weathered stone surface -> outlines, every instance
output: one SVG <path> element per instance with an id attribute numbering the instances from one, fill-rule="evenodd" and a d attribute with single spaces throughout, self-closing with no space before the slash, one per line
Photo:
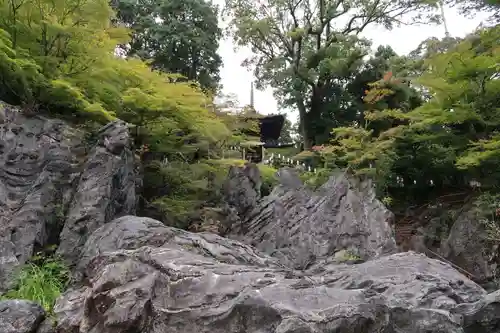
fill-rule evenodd
<path id="1" fill-rule="evenodd" d="M 498 251 L 499 247 L 498 243 L 489 240 L 485 224 L 481 222 L 481 220 L 472 204 L 468 204 L 457 217 L 452 226 L 447 238 L 442 243 L 441 248 L 441 252 L 444 257 L 465 270 L 471 274 L 476 281 L 490 290 L 498 289 L 498 281 L 494 280 L 500 275 L 500 256 Z"/>
<path id="2" fill-rule="evenodd" d="M 6 122 L 0 126 L 0 290 L 10 287 L 13 270 L 32 256 L 33 252 L 47 244 L 57 236 L 64 221 L 64 212 L 72 198 L 72 183 L 78 174 L 78 151 L 81 140 L 76 133 L 59 121 L 36 117 L 26 118 L 15 109 L 4 105 L 0 105 L 6 112 Z"/>
<path id="3" fill-rule="evenodd" d="M 500 333 L 500 290 L 489 294 L 481 300 L 471 304 L 469 303 L 465 303 L 458 306 L 452 312 L 456 314 L 462 315 L 464 320 L 464 326 L 467 332 L 482 333 Z"/>
<path id="4" fill-rule="evenodd" d="M 390 226 L 393 216 L 381 202 L 377 200 L 369 182 L 361 182 L 355 183 L 344 174 L 334 176 L 315 193 L 306 189 L 293 169 L 284 168 L 279 171 L 280 186 L 276 187 L 270 195 L 262 199 L 250 212 L 240 215 L 241 221 L 233 225 L 229 236 L 255 246 L 260 250 L 280 259 L 285 265 L 303 269 L 334 257 L 336 252 L 346 250 L 355 257 L 365 260 L 386 254 L 395 253 L 397 249 L 393 231 Z"/>
<path id="5" fill-rule="evenodd" d="M 94 232 L 85 245 L 80 269 L 84 270 L 81 281 L 58 300 L 55 309 L 58 321 L 57 333 L 107 333 L 124 332 L 163 333 L 207 332 L 214 333 L 298 333 L 354 332 L 359 333 L 388 332 L 476 333 L 469 328 L 480 322 L 486 325 L 499 325 L 498 319 L 488 317 L 487 312 L 496 303 L 488 301 L 484 290 L 448 265 L 412 252 L 395 254 L 374 259 L 357 265 L 327 264 L 323 267 L 299 272 L 282 267 L 273 258 L 257 252 L 247 245 L 210 234 L 195 234 L 167 227 L 151 219 L 126 216 L 107 224 Z"/>
<path id="6" fill-rule="evenodd" d="M 160 222 L 146 217 L 125 216 L 115 220 L 99 229 L 88 238 L 77 267 L 78 272 L 84 272 L 92 259 L 102 253 L 112 252 L 121 249 L 134 250 L 144 246 L 159 247 L 167 247 L 174 244 L 195 253 L 215 258 L 220 262 L 235 264 L 244 263 L 261 267 L 279 267 L 276 259 L 258 254 L 253 247 L 209 233 L 192 233 L 179 229 L 167 227 Z"/>
<path id="7" fill-rule="evenodd" d="M 136 204 L 135 191 L 134 155 L 131 150 L 128 129 L 125 123 L 120 120 L 107 125 L 100 130 L 98 142 L 82 167 L 83 171 L 79 179 L 60 237 L 60 244 L 57 251 L 71 263 L 75 263 L 79 256 L 80 250 L 89 235 L 95 230 L 116 217 L 135 213 Z"/>
<path id="8" fill-rule="evenodd" d="M 227 178 L 224 184 L 224 197 L 225 205 L 223 209 L 224 220 L 218 231 L 222 234 L 226 234 L 230 229 L 232 225 L 237 224 L 241 222 L 241 218 L 254 209 L 261 198 L 261 178 L 259 168 L 254 164 L 248 163 L 242 167 L 232 166 L 230 167 Z"/>
<path id="9" fill-rule="evenodd" d="M 9 300 L 5 301 L 0 301 L 0 333 L 38 333 L 37 329 L 40 327 L 45 317 L 45 313 L 41 306 L 32 302 L 21 300 Z"/>
<path id="10" fill-rule="evenodd" d="M 255 164 L 247 163 L 244 167 L 231 166 L 229 170 L 227 179 L 224 185 L 225 199 L 226 203 L 230 206 L 236 208 L 237 213 L 242 216 L 250 210 L 254 208 L 260 198 L 261 178 L 259 169 Z"/>
<path id="11" fill-rule="evenodd" d="M 1 103 L 0 107 L 5 113 L 5 122 L 0 125 L 0 291 L 7 289 L 12 285 L 14 271 L 37 251 L 57 242 L 64 224 L 60 253 L 71 259 L 78 255 L 78 249 L 84 242 L 86 235 L 104 223 L 121 214 L 134 213 L 135 199 L 130 175 L 133 170 L 133 156 L 127 146 L 120 148 L 120 144 L 129 143 L 125 124 L 121 122 L 112 123 L 102 129 L 99 144 L 88 153 L 80 132 L 67 126 L 64 122 L 39 116 L 25 117 L 17 109 Z M 105 136 L 110 137 L 108 148 L 102 146 Z"/>
<path id="12" fill-rule="evenodd" d="M 459 270 L 488 291 L 494 291 L 500 288 L 498 277 L 500 276 L 500 255 L 498 242 L 492 240 L 484 219 L 484 208 L 478 207 L 477 196 L 478 192 L 470 191 L 460 191 L 441 196 L 424 205 L 418 205 L 401 210 L 397 213 L 396 230 L 396 240 L 403 250 L 421 251 L 431 257 L 447 260 L 455 265 Z"/>
<path id="13" fill-rule="evenodd" d="M 55 325 L 54 321 L 50 318 L 46 318 L 38 327 L 36 331 L 36 333 L 54 333 Z"/>

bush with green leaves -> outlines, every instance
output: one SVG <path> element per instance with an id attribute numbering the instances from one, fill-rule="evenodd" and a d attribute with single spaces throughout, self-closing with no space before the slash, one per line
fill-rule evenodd
<path id="1" fill-rule="evenodd" d="M 320 187 L 327 182 L 330 177 L 331 175 L 332 177 L 332 170 L 325 168 L 319 168 L 314 172 L 305 172 L 300 175 L 301 180 L 303 181 L 306 186 L 314 190 L 318 189 Z"/>
<path id="2" fill-rule="evenodd" d="M 157 161 L 146 164 L 145 171 L 143 196 L 146 201 L 147 208 L 155 210 L 160 214 L 159 218 L 169 225 L 181 228 L 188 228 L 191 218 L 199 218 L 200 210 L 204 207 L 217 207 L 222 201 L 222 188 L 231 166 L 242 166 L 247 162 L 237 159 L 215 159 L 211 160 L 203 160 L 198 163 L 189 163 L 182 161 L 170 161 L 167 165 Z M 259 164 L 258 166 L 261 174 L 262 184 L 261 190 L 263 195 L 268 195 L 277 183 L 276 172 L 277 170 L 267 165 Z"/>

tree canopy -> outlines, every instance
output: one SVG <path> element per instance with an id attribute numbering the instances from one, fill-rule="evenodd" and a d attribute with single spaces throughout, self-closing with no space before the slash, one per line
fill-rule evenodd
<path id="1" fill-rule="evenodd" d="M 423 74 L 413 82 L 426 91 L 430 98 L 416 108 L 392 107 L 386 102 L 396 94 L 395 88 L 403 81 L 390 75 L 372 84 L 365 97 L 369 109 L 364 112 L 365 123 L 354 126 L 334 128 L 333 144 L 324 153 L 335 163 L 351 166 L 359 172 L 371 174 L 380 178 L 387 189 L 403 186 L 425 195 L 429 187 L 444 188 L 448 186 L 465 187 L 473 180 L 486 184 L 498 184 L 499 175 L 494 166 L 499 162 L 498 143 L 500 92 L 499 68 L 500 58 L 500 26 L 480 30 L 444 52 L 432 55 L 426 60 Z"/>
<path id="2" fill-rule="evenodd" d="M 63 0 L 59 2 L 49 1 L 1 0 L 0 23 L 0 52 L 3 83 L 0 89 L 0 99 L 15 104 L 35 104 L 38 109 L 58 113 L 68 117 L 91 118 L 95 121 L 102 122 L 119 117 L 136 126 L 141 141 L 162 151 L 173 151 L 186 148 L 190 143 L 197 144 L 205 140 L 216 141 L 231 134 L 226 126 L 207 107 L 211 102 L 210 97 L 201 91 L 199 83 L 184 80 L 183 76 L 150 69 L 149 64 L 135 58 L 123 58 L 116 55 L 116 46 L 127 44 L 129 40 L 129 32 L 122 26 L 113 24 L 114 13 L 106 1 L 96 0 L 81 1 Z"/>
<path id="3" fill-rule="evenodd" d="M 500 30 L 498 26 L 484 27 L 464 38 L 428 39 L 409 55 L 399 55 L 388 45 L 372 50 L 370 41 L 359 36 L 371 24 L 381 24 L 390 29 L 410 15 L 413 21 L 438 21 L 431 8 L 437 4 L 432 1 L 269 0 L 256 2 L 248 0 L 227 0 L 224 11 L 231 17 L 229 29 L 237 44 L 250 46 L 254 54 L 244 63 L 254 69 L 258 87 L 271 86 L 283 109 L 296 108 L 299 112 L 300 130 L 292 134 L 292 123 L 287 120 L 279 142 L 288 143 L 297 137 L 303 141 L 307 161 L 322 169 L 347 168 L 375 178 L 382 196 L 404 189 L 404 194 L 426 196 L 430 188 L 441 189 L 451 186 L 465 186 L 471 179 L 493 185 L 499 181 L 495 166 L 499 163 Z M 224 173 L 231 163 L 242 163 L 240 153 L 227 149 L 259 137 L 257 115 L 251 107 L 241 108 L 234 96 L 222 96 L 219 87 L 220 56 L 216 52 L 222 33 L 218 24 L 218 10 L 211 2 L 200 0 L 127 1 L 76 0 L 0 0 L 0 100 L 20 106 L 24 110 L 51 114 L 88 128 L 119 118 L 129 122 L 138 156 L 148 150 L 155 157 L 151 160 L 143 159 L 145 174 L 142 206 L 162 214 L 156 217 L 183 226 L 200 207 L 216 205 Z M 272 184 L 272 169 L 266 169 L 267 184 Z M 475 5 L 472 1 L 460 2 L 456 5 Z M 490 9 L 497 5 L 488 3 Z"/>
<path id="4" fill-rule="evenodd" d="M 406 14 L 413 14 L 413 21 L 426 21 L 438 19 L 426 10 L 433 4 L 429 2 L 411 1 L 377 1 L 316 0 L 312 1 L 294 0 L 269 0 L 256 2 L 249 0 L 226 0 L 226 12 L 231 18 L 230 31 L 237 44 L 250 46 L 255 55 L 245 60 L 245 64 L 255 69 L 255 74 L 259 86 L 269 85 L 275 89 L 276 95 L 281 103 L 291 105 L 299 111 L 302 135 L 305 147 L 309 148 L 317 141 L 314 135 L 314 124 L 320 123 L 325 107 L 333 101 L 327 99 L 341 88 L 363 62 L 363 57 L 368 54 L 370 42 L 358 36 L 370 24 L 382 24 L 388 29 L 402 22 Z"/>
<path id="5" fill-rule="evenodd" d="M 212 3 L 204 0 L 165 0 L 157 1 L 143 0 L 139 1 L 119 0 L 115 4 L 118 22 L 124 23 L 132 32 L 131 42 L 123 47 L 128 56 L 137 56 L 144 60 L 149 60 L 152 67 L 168 73 L 179 73 L 189 80 L 195 80 L 200 83 L 202 88 L 214 91 L 218 88 L 220 79 L 219 71 L 222 61 L 217 51 L 222 33 L 218 26 L 217 9 Z"/>

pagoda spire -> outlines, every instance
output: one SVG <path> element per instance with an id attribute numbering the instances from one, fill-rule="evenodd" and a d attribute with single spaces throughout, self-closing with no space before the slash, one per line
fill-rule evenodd
<path id="1" fill-rule="evenodd" d="M 251 83 L 250 100 L 250 106 L 253 112 L 254 110 L 255 112 L 254 101 L 254 89 L 253 80 Z"/>

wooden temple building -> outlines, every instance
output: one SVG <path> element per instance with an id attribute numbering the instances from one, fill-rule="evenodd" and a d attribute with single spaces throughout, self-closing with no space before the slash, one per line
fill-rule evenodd
<path id="1" fill-rule="evenodd" d="M 277 148 L 293 146 L 293 143 L 287 144 L 280 144 L 279 141 L 280 135 L 285 122 L 285 116 L 281 115 L 268 115 L 268 116 L 260 114 L 254 109 L 254 88 L 252 82 L 251 86 L 250 99 L 250 111 L 245 116 L 249 121 L 258 121 L 258 132 L 249 130 L 245 133 L 250 137 L 260 138 L 260 140 L 241 142 L 242 159 L 255 163 L 259 163 L 263 161 L 266 148 Z"/>

